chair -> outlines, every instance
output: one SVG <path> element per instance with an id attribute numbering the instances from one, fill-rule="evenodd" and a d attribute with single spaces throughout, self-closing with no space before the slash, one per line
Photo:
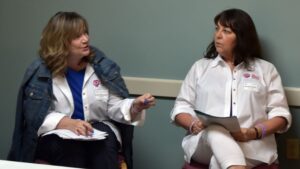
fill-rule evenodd
<path id="1" fill-rule="evenodd" d="M 207 165 L 198 163 L 194 161 L 191 161 L 191 163 L 187 163 L 186 161 L 182 168 L 183 169 L 209 169 L 209 166 Z M 279 169 L 279 165 L 275 163 L 274 163 L 270 165 L 264 164 L 261 165 L 253 168 L 254 169 Z"/>

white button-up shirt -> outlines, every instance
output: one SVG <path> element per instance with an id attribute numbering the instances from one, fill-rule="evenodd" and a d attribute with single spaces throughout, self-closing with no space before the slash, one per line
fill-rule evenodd
<path id="1" fill-rule="evenodd" d="M 174 121 L 176 115 L 180 113 L 188 113 L 195 117 L 197 116 L 193 110 L 196 109 L 211 115 L 223 117 L 227 117 L 231 114 L 237 117 L 242 128 L 249 128 L 259 123 L 277 116 L 283 117 L 287 120 L 288 124 L 284 131 L 285 131 L 291 126 L 291 117 L 280 77 L 275 67 L 270 63 L 261 59 L 257 59 L 250 64 L 250 69 L 248 70 L 241 64 L 237 65 L 232 71 L 219 55 L 214 59 L 209 59 L 203 58 L 196 62 L 191 68 L 182 84 L 181 89 L 177 98 L 173 109 L 171 113 L 171 119 Z M 267 163 L 273 163 L 277 158 L 277 150 L 274 135 L 270 135 L 260 140 L 254 140 L 243 143 L 239 143 L 246 157 L 252 159 L 258 159 Z M 185 154 L 186 161 L 189 161 L 194 152 L 197 147 L 198 141 L 201 136 L 201 132 L 197 135 L 187 135 L 183 140 L 182 144 Z"/>
<path id="2" fill-rule="evenodd" d="M 95 73 L 93 68 L 88 64 L 85 72 L 82 93 L 82 97 L 84 116 L 86 121 L 101 121 L 107 124 L 114 132 L 116 136 L 121 144 L 121 139 L 120 134 L 116 127 L 112 123 L 107 120 L 111 120 L 110 119 L 127 124 L 138 125 L 142 125 L 145 119 L 145 113 L 144 109 L 134 120 L 131 119 L 130 108 L 134 99 L 123 99 L 111 92 L 102 84 L 100 80 Z M 58 76 L 53 78 L 53 93 L 55 98 L 52 102 L 52 104 L 47 116 L 38 131 L 38 135 L 40 135 L 48 132 L 54 130 L 61 119 L 66 116 L 71 117 L 74 111 L 74 103 L 73 99 L 72 94 L 67 81 L 65 77 Z"/>

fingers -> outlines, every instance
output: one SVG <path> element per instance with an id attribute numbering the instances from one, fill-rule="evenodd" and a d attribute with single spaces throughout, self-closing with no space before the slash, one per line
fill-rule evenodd
<path id="1" fill-rule="evenodd" d="M 231 135 L 236 141 L 241 142 L 245 142 L 251 140 L 251 136 L 250 138 L 249 135 L 250 130 L 247 128 L 241 128 L 241 130 L 237 132 L 231 132 Z"/>
<path id="2" fill-rule="evenodd" d="M 58 129 L 67 129 L 73 131 L 75 134 L 80 135 L 88 136 L 92 136 L 93 132 L 93 128 L 90 123 L 87 122 L 79 119 L 72 119 L 68 117 L 65 117 L 61 119 L 59 123 L 56 127 Z"/>
<path id="3" fill-rule="evenodd" d="M 85 127 L 86 131 L 86 136 L 92 136 L 93 132 L 93 128 L 90 123 L 84 121 L 83 126 Z"/>
<path id="4" fill-rule="evenodd" d="M 81 120 L 75 120 L 77 121 L 75 125 L 74 126 L 74 131 L 77 135 L 90 136 L 93 134 L 93 127 L 88 122 Z"/>
<path id="5" fill-rule="evenodd" d="M 147 109 L 155 105 L 155 97 L 154 97 L 149 93 L 145 93 L 145 94 L 137 98 L 135 98 L 137 99 L 133 102 L 136 103 L 138 107 L 142 110 L 143 109 Z"/>
<path id="6" fill-rule="evenodd" d="M 204 126 L 201 121 L 197 120 L 199 121 L 196 121 L 194 125 L 193 125 L 191 130 L 192 134 L 196 135 L 197 134 L 203 130 L 204 128 Z"/>

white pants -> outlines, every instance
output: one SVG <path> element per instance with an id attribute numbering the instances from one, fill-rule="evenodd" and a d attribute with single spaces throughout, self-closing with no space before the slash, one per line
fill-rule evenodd
<path id="1" fill-rule="evenodd" d="M 226 169 L 233 165 L 243 165 L 251 168 L 263 163 L 255 160 L 246 159 L 243 152 L 237 142 L 235 141 L 227 130 L 221 126 L 217 125 L 211 125 L 203 130 L 202 136 L 199 140 L 198 146 L 192 158 L 194 161 L 205 164 L 209 164 L 209 169 Z"/>

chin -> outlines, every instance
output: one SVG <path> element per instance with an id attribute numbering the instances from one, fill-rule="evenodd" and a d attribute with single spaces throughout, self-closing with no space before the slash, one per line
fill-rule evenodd
<path id="1" fill-rule="evenodd" d="M 88 51 L 84 51 L 83 54 L 85 56 L 89 55 L 90 54 L 90 50 L 86 50 Z"/>

